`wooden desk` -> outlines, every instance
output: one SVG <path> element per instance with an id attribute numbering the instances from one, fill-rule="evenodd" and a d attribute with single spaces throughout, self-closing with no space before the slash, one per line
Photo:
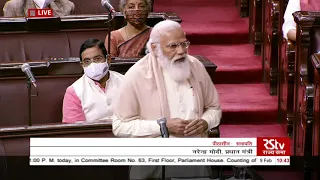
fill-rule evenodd
<path id="1" fill-rule="evenodd" d="M 111 123 L 105 122 L 96 122 L 98 123 L 74 124 L 48 124 L 36 126 L 20 126 L 9 128 L 0 128 L 0 157 L 2 161 L 0 162 L 5 168 L 0 170 L 1 173 L 6 173 L 7 179 L 75 179 L 81 177 L 91 179 L 115 179 L 117 180 L 128 179 L 129 171 L 129 166 L 81 166 L 83 167 L 75 166 L 29 166 L 30 142 L 30 138 L 33 137 L 71 137 L 80 138 L 93 137 L 97 138 L 101 137 L 106 138 L 113 138 Z"/>

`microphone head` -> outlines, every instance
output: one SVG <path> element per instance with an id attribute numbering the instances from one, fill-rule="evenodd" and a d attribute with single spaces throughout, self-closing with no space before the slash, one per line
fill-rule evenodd
<path id="1" fill-rule="evenodd" d="M 30 65 L 28 63 L 24 63 L 21 67 L 22 72 L 24 72 L 28 69 L 30 69 Z"/>
<path id="2" fill-rule="evenodd" d="M 166 120 L 167 122 L 166 118 L 163 117 L 163 118 L 158 119 L 157 122 L 159 125 L 162 124 L 166 124 Z"/>
<path id="3" fill-rule="evenodd" d="M 107 11 L 109 11 L 111 13 L 116 13 L 115 9 L 113 7 L 110 3 L 109 0 L 101 0 L 101 5 L 107 9 Z"/>
<path id="4" fill-rule="evenodd" d="M 108 0 L 101 0 L 101 5 L 104 6 L 105 6 L 105 3 L 109 3 Z"/>

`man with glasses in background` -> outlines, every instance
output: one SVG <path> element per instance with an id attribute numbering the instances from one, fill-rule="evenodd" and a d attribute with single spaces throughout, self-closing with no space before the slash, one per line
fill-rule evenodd
<path id="1" fill-rule="evenodd" d="M 97 39 L 89 39 L 83 43 L 80 48 L 80 62 L 84 70 L 84 75 L 67 88 L 63 102 L 63 122 L 68 123 L 102 121 L 113 119 L 113 113 L 112 102 L 115 95 L 118 91 L 118 89 L 123 78 L 122 74 L 113 71 L 109 71 L 109 67 L 111 62 L 107 61 L 106 57 L 108 53 L 104 45 L 104 42 Z"/>
<path id="2" fill-rule="evenodd" d="M 171 138 L 207 137 L 207 131 L 219 125 L 222 114 L 217 91 L 203 64 L 199 60 L 192 56 L 188 55 L 188 49 L 190 42 L 186 39 L 186 35 L 179 23 L 169 20 L 165 20 L 155 25 L 151 32 L 147 47 L 150 53 L 141 59 L 127 71 L 119 89 L 119 95 L 114 104 L 114 113 L 116 117 L 113 121 L 113 133 L 119 137 L 131 137 L 136 138 L 149 137 L 156 138 L 161 137 L 160 129 L 156 119 L 163 118 L 167 119 L 167 127 Z M 170 167 L 166 168 L 166 177 L 192 178 L 197 177 L 209 177 L 211 173 L 209 168 L 202 166 L 186 166 L 182 167 Z M 161 179 L 161 167 L 157 166 L 132 166 L 130 172 L 130 179 Z"/>

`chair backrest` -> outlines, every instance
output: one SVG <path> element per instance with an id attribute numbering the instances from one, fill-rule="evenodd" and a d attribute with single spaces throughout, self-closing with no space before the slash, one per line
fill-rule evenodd
<path id="1" fill-rule="evenodd" d="M 104 41 L 109 30 L 108 25 L 105 23 L 108 19 L 108 15 L 78 15 L 76 16 L 67 16 L 57 20 L 51 18 L 47 19 L 27 20 L 23 18 L 0 18 L 0 63 L 16 61 L 25 62 L 29 60 L 39 60 L 54 57 L 64 58 L 71 57 L 78 57 L 81 44 L 86 40 L 90 38 L 96 38 Z M 148 18 L 147 23 L 150 27 L 163 20 L 168 19 L 180 22 L 182 21 L 178 16 L 172 13 L 151 13 Z M 124 24 L 124 19 L 122 13 L 117 13 L 112 23 L 112 30 L 121 28 Z M 39 24 L 51 24 L 46 22 L 46 20 L 55 24 L 52 28 L 56 28 L 54 30 L 50 28 L 44 29 L 45 26 L 39 26 Z"/>
<path id="2" fill-rule="evenodd" d="M 101 1 L 99 0 L 71 0 L 75 5 L 75 14 L 103 14 L 108 13 L 107 11 L 103 6 L 102 8 Z M 114 7 L 115 10 L 119 12 L 120 10 L 119 11 L 120 0 L 110 0 L 110 4 Z M 151 3 L 151 11 L 153 11 L 153 0 L 149 0 Z"/>

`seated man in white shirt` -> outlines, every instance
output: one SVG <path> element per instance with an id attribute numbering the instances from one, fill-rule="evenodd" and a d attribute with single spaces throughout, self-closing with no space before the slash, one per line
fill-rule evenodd
<path id="1" fill-rule="evenodd" d="M 67 88 L 63 102 L 63 122 L 67 123 L 84 122 L 104 121 L 111 120 L 113 117 L 112 101 L 117 92 L 123 78 L 122 74 L 113 71 L 109 71 L 110 62 L 106 60 L 107 51 L 104 45 L 104 42 L 97 39 L 89 39 L 83 43 L 80 49 L 80 56 L 81 64 L 84 70 L 84 75 Z"/>
<path id="2" fill-rule="evenodd" d="M 320 11 L 320 1 L 318 0 L 289 0 L 284 16 L 284 23 L 282 27 L 283 35 L 284 38 L 294 41 L 296 41 L 296 24 L 295 22 L 292 14 L 297 11 Z"/>
<path id="3" fill-rule="evenodd" d="M 155 25 L 151 32 L 147 46 L 150 53 L 141 59 L 127 71 L 121 85 L 119 92 L 119 98 L 115 99 L 114 112 L 116 117 L 113 122 L 113 131 L 116 136 L 121 137 L 161 137 L 159 125 L 156 120 L 164 116 L 167 120 L 167 126 L 170 134 L 170 138 L 177 137 L 207 137 L 208 130 L 219 125 L 222 114 L 220 106 L 218 93 L 210 77 L 202 63 L 194 57 L 188 55 L 188 49 L 190 42 L 186 39 L 186 35 L 179 23 L 169 20 L 165 20 Z M 169 177 L 208 177 L 211 172 L 208 168 L 201 166 L 188 166 L 183 168 L 175 167 L 166 168 L 166 175 Z M 137 179 L 160 178 L 161 174 L 161 167 L 149 166 L 140 167 L 132 166 L 130 173 L 131 179 Z"/>

